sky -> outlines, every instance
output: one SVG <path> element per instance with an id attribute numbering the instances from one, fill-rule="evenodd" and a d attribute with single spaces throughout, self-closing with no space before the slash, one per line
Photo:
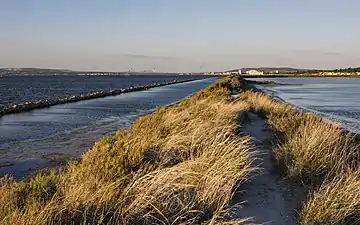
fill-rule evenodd
<path id="1" fill-rule="evenodd" d="M 277 66 L 288 66 L 302 68 L 331 68 L 360 66 L 360 0 L 188 0 L 0 0 L 0 67 L 34 67 L 97 71 L 126 71 L 132 68 L 137 71 L 155 68 L 159 71 L 177 72 L 204 71 L 218 71 L 246 67 Z"/>

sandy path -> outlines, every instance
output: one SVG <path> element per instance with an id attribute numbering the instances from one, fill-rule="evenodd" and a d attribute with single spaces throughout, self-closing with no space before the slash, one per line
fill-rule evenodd
<path id="1" fill-rule="evenodd" d="M 232 210 L 235 214 L 237 218 L 254 217 L 254 222 L 266 224 L 285 225 L 291 225 L 298 224 L 296 209 L 299 207 L 299 202 L 295 199 L 299 199 L 296 192 L 303 192 L 289 182 L 285 182 L 275 167 L 271 148 L 269 141 L 273 139 L 273 134 L 263 119 L 255 114 L 251 113 L 249 115 L 249 122 L 244 122 L 242 129 L 243 133 L 253 138 L 253 142 L 259 152 L 255 165 L 259 165 L 260 163 L 261 172 L 251 181 L 240 188 L 240 192 L 234 197 Z"/>

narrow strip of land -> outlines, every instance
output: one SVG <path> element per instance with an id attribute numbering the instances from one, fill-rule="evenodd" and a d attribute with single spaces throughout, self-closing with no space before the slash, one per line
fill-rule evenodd
<path id="1" fill-rule="evenodd" d="M 247 119 L 243 124 L 242 130 L 242 134 L 251 137 L 256 153 L 256 159 L 253 163 L 254 167 L 259 167 L 259 173 L 249 182 L 245 184 L 233 199 L 233 206 L 237 218 L 245 218 L 250 217 L 254 218 L 254 222 L 261 224 L 288 225 L 293 225 L 298 224 L 298 212 L 304 192 L 300 187 L 284 180 L 275 164 L 272 150 L 272 146 L 275 141 L 275 137 L 272 131 L 268 126 L 263 118 L 253 112 L 249 112 Z"/>

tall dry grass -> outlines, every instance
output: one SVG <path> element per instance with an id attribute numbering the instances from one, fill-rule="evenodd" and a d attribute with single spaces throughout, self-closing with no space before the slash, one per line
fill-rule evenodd
<path id="1" fill-rule="evenodd" d="M 208 148 L 203 154 L 191 160 L 187 160 L 172 167 L 157 170 L 144 176 L 130 184 L 124 198 L 129 200 L 132 203 L 126 206 L 125 216 L 130 219 L 131 223 L 139 222 L 138 220 L 151 224 L 158 222 L 162 224 L 183 223 L 198 223 L 204 220 L 209 220 L 212 216 L 225 208 L 230 201 L 237 186 L 246 181 L 249 177 L 249 173 L 255 169 L 249 166 L 249 138 L 229 138 L 224 135 L 216 140 L 209 143 Z"/>
<path id="2" fill-rule="evenodd" d="M 342 174 L 329 181 L 325 182 L 316 192 L 312 194 L 312 198 L 305 205 L 301 213 L 301 224 L 306 225 L 325 224 L 323 225 L 344 224 L 353 225 L 360 224 L 360 170 L 355 171 L 349 171 Z"/>
<path id="3" fill-rule="evenodd" d="M 360 159 L 360 151 L 354 135 L 348 133 L 338 124 L 324 120 L 312 113 L 306 113 L 297 110 L 285 103 L 276 101 L 266 94 L 247 91 L 242 94 L 242 98 L 248 102 L 253 110 L 262 114 L 266 119 L 269 125 L 276 131 L 282 134 L 280 143 L 274 150 L 277 162 L 285 168 L 289 177 L 298 179 L 309 182 L 325 178 L 329 176 L 333 177 L 349 168 L 353 168 L 357 167 Z"/>
<path id="4" fill-rule="evenodd" d="M 30 212 L 33 212 L 33 209 L 41 207 L 52 199 L 59 188 L 60 182 L 62 178 L 62 173 L 57 172 L 53 170 L 48 174 L 40 174 L 36 176 L 27 182 L 18 182 L 14 181 L 11 177 L 6 176 L 0 179 L 0 224 L 22 224 L 18 221 L 24 221 L 24 225 L 26 221 L 25 218 L 28 217 L 23 214 Z"/>
<path id="5" fill-rule="evenodd" d="M 289 177 L 310 183 L 315 189 L 314 193 L 309 196 L 309 200 L 305 204 L 301 214 L 301 224 L 308 225 L 329 224 L 360 224 L 360 178 L 359 174 L 360 150 L 355 135 L 346 132 L 340 125 L 320 118 L 314 114 L 302 112 L 285 103 L 276 101 L 266 94 L 250 91 L 245 91 L 241 97 L 250 104 L 251 110 L 261 114 L 273 130 L 280 133 L 279 143 L 274 149 L 274 153 L 278 163 L 285 168 L 288 177 Z M 318 188 L 319 181 L 324 183 Z"/>
<path id="6" fill-rule="evenodd" d="M 121 130 L 113 136 L 105 138 L 96 143 L 92 149 L 84 154 L 81 161 L 70 163 L 63 173 L 42 175 L 27 182 L 17 182 L 4 180 L 0 192 L 0 224 L 171 224 L 195 224 L 228 222 L 224 219 L 220 219 L 236 188 L 248 179 L 252 170 L 256 169 L 250 166 L 253 158 L 248 137 L 238 137 L 240 119 L 243 113 L 249 110 L 249 105 L 242 101 L 232 101 L 231 90 L 240 84 L 239 80 L 234 78 L 226 78 L 204 90 L 174 106 L 161 108 L 151 115 L 140 118 L 127 130 Z"/>
<path id="7" fill-rule="evenodd" d="M 346 134 L 344 130 L 336 124 L 325 122 L 312 115 L 310 115 L 305 117 L 304 123 L 301 123 L 293 134 L 286 134 L 286 138 L 284 142 L 275 149 L 275 153 L 278 160 L 284 163 L 288 169 L 289 177 L 299 177 L 303 179 L 309 179 L 314 181 L 327 177 L 335 177 L 350 168 L 355 168 L 359 159 L 359 149 L 354 136 L 350 134 Z"/>

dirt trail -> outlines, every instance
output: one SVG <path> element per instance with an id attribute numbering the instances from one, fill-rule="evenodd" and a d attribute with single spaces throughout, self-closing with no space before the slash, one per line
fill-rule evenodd
<path id="1" fill-rule="evenodd" d="M 240 188 L 240 192 L 234 197 L 232 210 L 235 214 L 237 218 L 253 217 L 256 223 L 280 225 L 293 225 L 298 224 L 297 212 L 296 212 L 299 207 L 299 199 L 303 198 L 296 195 L 304 193 L 300 189 L 300 188 L 284 180 L 275 166 L 273 159 L 272 147 L 269 142 L 274 139 L 273 134 L 263 119 L 254 113 L 249 113 L 249 121 L 244 122 L 242 129 L 243 133 L 253 138 L 253 142 L 258 152 L 257 160 L 253 163 L 256 165 L 260 165 L 261 170 L 259 174 L 251 181 Z"/>

